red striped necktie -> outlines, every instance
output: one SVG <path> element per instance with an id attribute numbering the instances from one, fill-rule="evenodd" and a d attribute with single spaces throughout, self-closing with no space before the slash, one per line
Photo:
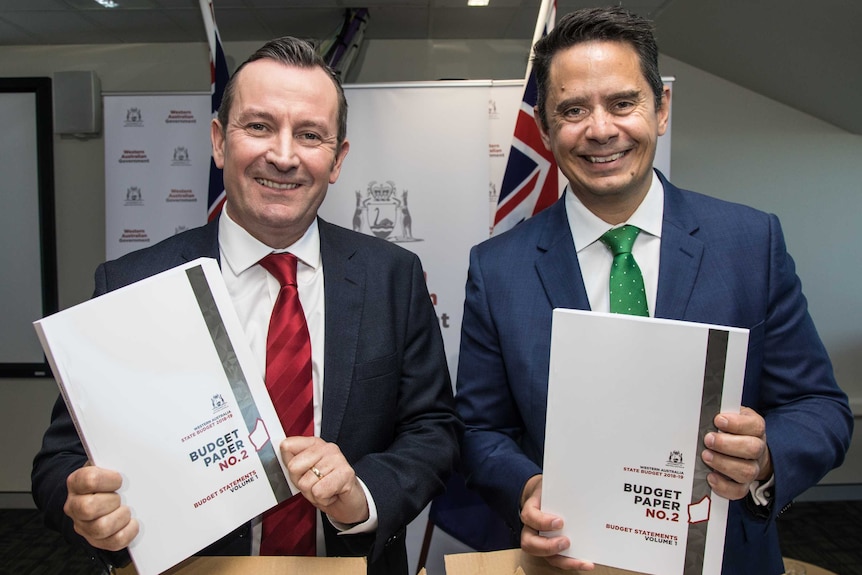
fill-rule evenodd
<path id="1" fill-rule="evenodd" d="M 259 263 L 280 282 L 281 287 L 272 312 L 267 338 L 265 382 L 282 425 L 287 436 L 312 436 L 314 432 L 311 345 L 308 328 L 298 294 L 296 277 L 297 257 L 289 253 L 267 255 Z M 298 556 L 316 556 L 316 509 L 303 495 L 297 494 L 264 514 L 259 555 Z"/>

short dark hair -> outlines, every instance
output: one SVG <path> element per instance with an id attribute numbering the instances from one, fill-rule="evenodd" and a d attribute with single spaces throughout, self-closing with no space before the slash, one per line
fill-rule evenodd
<path id="1" fill-rule="evenodd" d="M 337 130 L 337 149 L 338 151 L 346 138 L 347 124 L 347 103 L 343 88 L 339 77 L 325 61 L 310 42 L 290 36 L 283 36 L 269 41 L 257 50 L 239 66 L 229 80 L 225 88 L 217 116 L 223 130 L 226 128 L 236 89 L 236 79 L 240 71 L 250 62 L 265 59 L 270 59 L 291 66 L 303 68 L 320 68 L 326 72 L 332 80 L 336 88 L 338 97 Z"/>
<path id="2" fill-rule="evenodd" d="M 549 34 L 538 41 L 534 46 L 533 67 L 537 83 L 537 109 L 543 125 L 547 128 L 545 108 L 548 91 L 549 71 L 552 59 L 559 51 L 581 43 L 592 41 L 614 41 L 628 43 L 637 51 L 643 75 L 654 92 L 656 110 L 660 109 L 662 102 L 663 84 L 658 67 L 658 49 L 654 34 L 653 23 L 621 7 L 605 7 L 582 9 L 569 13 L 559 20 Z"/>

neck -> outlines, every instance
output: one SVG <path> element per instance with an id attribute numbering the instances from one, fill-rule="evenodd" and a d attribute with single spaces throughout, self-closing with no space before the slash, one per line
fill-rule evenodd
<path id="1" fill-rule="evenodd" d="M 646 192 L 635 197 L 622 198 L 617 196 L 611 197 L 600 197 L 590 196 L 588 197 L 573 190 L 573 192 L 588 210 L 608 224 L 615 225 L 625 222 L 633 215 L 642 202 L 646 195 Z"/>

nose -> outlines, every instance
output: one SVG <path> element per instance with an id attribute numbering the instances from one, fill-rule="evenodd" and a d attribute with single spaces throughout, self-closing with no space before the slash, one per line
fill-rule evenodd
<path id="1" fill-rule="evenodd" d="M 299 165 L 299 159 L 297 155 L 297 144 L 293 137 L 293 133 L 280 133 L 271 139 L 270 145 L 265 155 L 265 160 L 281 171 L 286 171 Z"/>
<path id="2" fill-rule="evenodd" d="M 592 111 L 587 121 L 589 122 L 586 133 L 587 137 L 601 143 L 606 143 L 618 135 L 618 129 L 616 125 L 614 115 L 609 112 L 602 107 L 598 107 Z"/>

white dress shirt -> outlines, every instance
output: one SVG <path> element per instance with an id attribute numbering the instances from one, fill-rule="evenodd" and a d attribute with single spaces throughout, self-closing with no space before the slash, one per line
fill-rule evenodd
<path id="1" fill-rule="evenodd" d="M 565 206 L 588 299 L 592 310 L 606 313 L 610 311 L 609 290 L 609 279 L 613 256 L 611 252 L 598 238 L 611 229 L 630 224 L 641 229 L 632 249 L 633 256 L 642 272 L 650 317 L 654 317 L 654 313 L 657 291 L 664 198 L 663 188 L 657 175 L 653 172 L 651 185 L 641 204 L 626 222 L 612 226 L 588 210 L 567 186 L 565 193 Z"/>
<path id="2" fill-rule="evenodd" d="M 308 326 L 311 344 L 312 368 L 314 435 L 320 437 L 323 401 L 325 326 L 324 279 L 317 220 L 313 221 L 302 237 L 286 249 L 274 250 L 256 239 L 229 217 L 229 206 L 225 204 L 219 223 L 218 234 L 222 273 L 230 296 L 261 374 L 265 376 L 267 335 L 271 313 L 281 287 L 278 281 L 257 263 L 265 256 L 274 252 L 289 252 L 297 257 L 297 288 Z M 367 521 L 351 527 L 329 520 L 343 535 L 374 531 L 377 526 L 377 511 L 370 493 L 364 483 L 359 479 L 368 503 L 370 516 Z M 253 522 L 253 554 L 258 554 L 260 539 L 260 517 Z M 319 556 L 325 554 L 322 526 L 317 522 L 317 547 Z"/>

